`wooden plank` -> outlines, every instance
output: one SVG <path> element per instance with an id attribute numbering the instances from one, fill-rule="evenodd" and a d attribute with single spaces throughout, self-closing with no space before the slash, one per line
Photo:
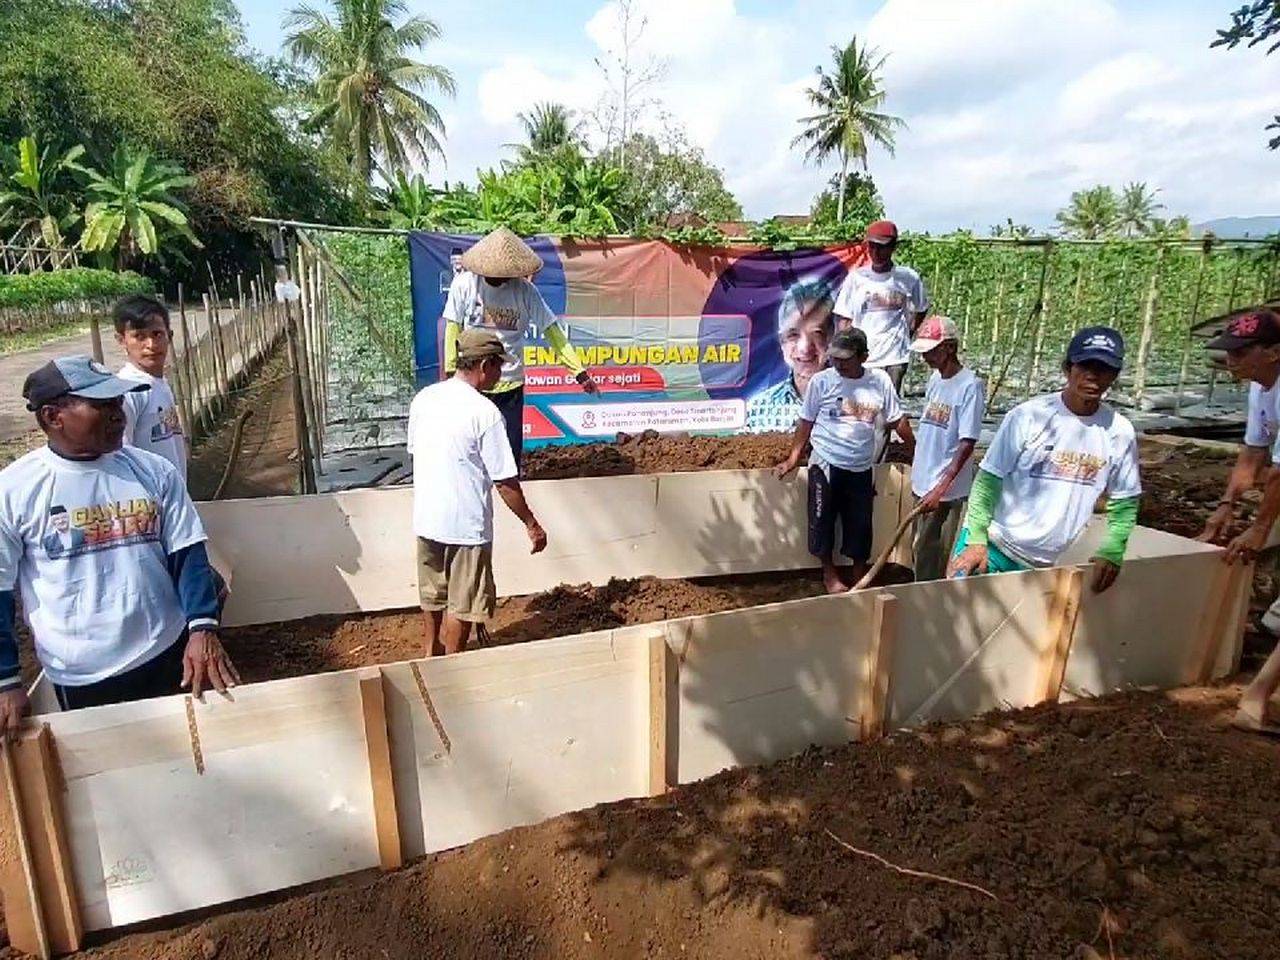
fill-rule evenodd
<path id="1" fill-rule="evenodd" d="M 649 718 L 649 794 L 656 797 L 678 785 L 679 712 L 679 661 L 670 646 L 665 629 L 649 637 L 648 646 Z"/>
<path id="2" fill-rule="evenodd" d="M 1058 568 L 1054 595 L 1047 617 L 1036 687 L 1032 694 L 1040 700 L 1056 702 L 1062 687 L 1066 666 L 1076 630 L 1083 590 L 1084 570 L 1077 568 Z"/>
<path id="3" fill-rule="evenodd" d="M 1195 642 L 1186 664 L 1185 680 L 1189 683 L 1201 684 L 1209 679 L 1220 647 L 1234 620 L 1238 607 L 1239 570 L 1247 565 L 1229 565 L 1219 561 L 1213 574 L 1211 587 L 1203 605 Z M 1252 568 L 1249 564 L 1248 569 L 1251 577 Z"/>
<path id="4" fill-rule="evenodd" d="M 48 724 L 41 724 L 34 735 L 24 737 L 15 745 L 14 758 L 39 901 L 51 949 L 56 953 L 71 953 L 81 948 L 83 932 L 71 858 L 71 852 L 62 810 L 63 785 Z"/>
<path id="5" fill-rule="evenodd" d="M 3 899 L 4 917 L 10 944 L 18 950 L 48 960 L 52 953 L 37 886 L 29 835 L 22 805 L 14 757 L 15 745 L 0 742 L 0 775 L 3 779 L 3 795 L 0 799 L 0 895 Z"/>
<path id="6" fill-rule="evenodd" d="M 876 593 L 872 621 L 871 642 L 867 651 L 865 674 L 866 689 L 863 695 L 860 728 L 861 738 L 867 740 L 877 739 L 883 735 L 889 696 L 892 666 L 898 631 L 898 600 L 888 592 Z"/>
<path id="7" fill-rule="evenodd" d="M 396 794 L 391 759 L 382 670 L 376 667 L 360 670 L 358 677 L 373 799 L 373 808 L 380 861 L 383 870 L 397 869 L 404 864 L 398 821 Z"/>

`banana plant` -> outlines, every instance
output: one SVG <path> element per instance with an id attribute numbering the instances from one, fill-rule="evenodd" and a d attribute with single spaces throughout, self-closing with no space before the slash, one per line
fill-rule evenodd
<path id="1" fill-rule="evenodd" d="M 34 136 L 28 135 L 21 138 L 13 149 L 4 151 L 4 170 L 8 175 L 0 185 L 0 224 L 7 228 L 16 227 L 16 235 L 39 239 L 47 248 L 63 247 L 66 234 L 80 219 L 69 196 L 58 188 L 67 171 L 84 171 L 77 162 L 86 149 L 78 144 L 59 156 L 50 145 L 40 151 Z"/>
<path id="2" fill-rule="evenodd" d="M 199 249 L 202 245 L 190 228 L 185 206 L 172 192 L 196 182 L 177 165 L 155 158 L 146 149 L 136 150 L 120 146 L 113 153 L 107 174 L 88 168 L 84 172 L 89 179 L 88 190 L 93 199 L 84 210 L 85 227 L 81 239 L 83 250 L 105 254 L 115 251 L 117 267 L 123 268 L 139 254 L 152 257 L 159 251 L 162 240 L 175 234 Z"/>

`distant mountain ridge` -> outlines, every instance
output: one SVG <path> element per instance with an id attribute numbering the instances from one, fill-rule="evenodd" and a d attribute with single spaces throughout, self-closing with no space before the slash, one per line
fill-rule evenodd
<path id="1" fill-rule="evenodd" d="M 1270 216 L 1230 217 L 1217 218 L 1193 225 L 1192 230 L 1194 235 L 1198 236 L 1208 231 L 1223 239 L 1260 238 L 1280 232 L 1280 214 Z"/>

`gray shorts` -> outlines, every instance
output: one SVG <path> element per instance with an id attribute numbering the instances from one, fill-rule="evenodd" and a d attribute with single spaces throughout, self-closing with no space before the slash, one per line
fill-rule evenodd
<path id="1" fill-rule="evenodd" d="M 472 622 L 481 622 L 493 616 L 496 606 L 496 591 L 492 569 L 492 544 L 456 545 L 418 538 L 418 571 L 420 606 L 425 611 L 446 611 L 457 619 Z"/>

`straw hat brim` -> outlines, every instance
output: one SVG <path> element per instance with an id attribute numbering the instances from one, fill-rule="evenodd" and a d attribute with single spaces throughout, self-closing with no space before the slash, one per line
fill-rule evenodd
<path id="1" fill-rule="evenodd" d="M 462 254 L 461 261 L 463 268 L 479 276 L 497 278 L 527 277 L 539 271 L 543 265 L 541 258 L 511 230 L 501 226 L 483 238 Z"/>

